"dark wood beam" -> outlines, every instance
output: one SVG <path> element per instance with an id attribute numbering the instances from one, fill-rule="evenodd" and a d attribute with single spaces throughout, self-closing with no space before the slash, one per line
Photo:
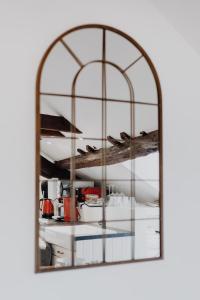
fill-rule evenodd
<path id="1" fill-rule="evenodd" d="M 42 114 L 40 115 L 41 119 L 41 129 L 51 130 L 55 131 L 72 132 L 79 134 L 82 133 L 81 131 L 77 129 L 74 125 L 69 122 L 68 120 L 61 116 L 56 116 L 44 114 Z"/>
<path id="2" fill-rule="evenodd" d="M 48 160 L 42 156 L 40 156 L 41 170 L 41 175 L 49 179 L 52 178 L 66 179 L 70 179 L 70 173 L 68 169 L 64 170 L 64 169 L 57 166 L 53 163 Z"/>
<path id="3" fill-rule="evenodd" d="M 79 148 L 78 147 L 77 152 L 80 153 L 82 155 L 86 154 L 87 152 Z"/>
<path id="4" fill-rule="evenodd" d="M 142 131 L 139 133 L 143 136 L 147 135 L 148 134 L 144 131 Z"/>
<path id="5" fill-rule="evenodd" d="M 115 145 L 119 147 L 123 145 L 123 144 L 111 136 L 107 136 L 107 140 L 113 145 Z"/>
<path id="6" fill-rule="evenodd" d="M 86 145 L 86 150 L 91 153 L 93 153 L 97 151 L 95 148 L 88 145 Z"/>
<path id="7" fill-rule="evenodd" d="M 93 152 L 89 152 L 82 155 L 78 155 L 74 157 L 76 169 L 84 168 L 89 167 L 102 166 L 102 158 L 105 154 L 105 165 L 110 165 L 119 163 L 128 160 L 137 158 L 142 157 L 147 155 L 158 151 L 159 147 L 159 135 L 157 130 L 147 133 L 149 134 L 142 136 L 138 136 L 132 139 L 128 134 L 124 135 L 124 141 L 120 147 L 118 145 L 114 145 L 108 148 L 104 149 L 102 148 Z M 69 169 L 70 167 L 70 158 L 65 159 L 56 162 L 56 166 L 60 168 Z M 127 137 L 129 136 L 129 140 Z"/>
<path id="8" fill-rule="evenodd" d="M 58 131 L 45 129 L 41 129 L 41 132 L 40 133 L 42 137 L 65 137 L 62 133 Z"/>
<path id="9" fill-rule="evenodd" d="M 129 135 L 125 132 L 121 132 L 120 135 L 122 140 L 129 141 L 131 139 L 130 135 Z"/>

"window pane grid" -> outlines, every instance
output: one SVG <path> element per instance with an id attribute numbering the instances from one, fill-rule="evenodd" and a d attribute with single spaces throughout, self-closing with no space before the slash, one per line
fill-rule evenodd
<path id="1" fill-rule="evenodd" d="M 146 101 L 135 99 L 132 85 L 128 78 L 126 71 L 133 67 L 144 55 L 142 54 L 123 69 L 120 71 L 120 67 L 117 69 L 123 74 L 128 83 L 130 91 L 130 100 L 126 100 L 107 97 L 106 83 L 106 64 L 113 64 L 106 61 L 106 35 L 107 29 L 102 28 L 102 58 L 97 62 L 101 63 L 102 71 L 102 93 L 101 97 L 80 95 L 76 93 L 75 85 L 76 81 L 73 82 L 71 94 L 52 93 L 40 92 L 40 96 L 47 96 L 52 97 L 56 96 L 71 101 L 71 122 L 75 127 L 79 128 L 77 120 L 77 109 L 79 100 L 90 101 L 97 103 L 101 102 L 101 131 L 98 137 L 84 136 L 85 132 L 79 135 L 72 129 L 70 136 L 60 136 L 55 138 L 70 140 L 71 144 L 71 154 L 69 158 L 70 162 L 70 195 L 71 199 L 70 204 L 70 209 L 71 221 L 67 224 L 60 224 L 59 226 L 67 225 L 72 226 L 71 231 L 71 266 L 74 267 L 81 265 L 83 263 L 77 261 L 77 246 L 81 238 L 77 236 L 76 227 L 78 224 L 76 218 L 76 181 L 85 182 L 82 178 L 78 179 L 79 167 L 76 171 L 76 160 L 78 144 L 79 141 L 88 141 L 89 146 L 96 141 L 100 142 L 102 148 L 97 148 L 96 150 L 102 149 L 101 154 L 101 174 L 100 178 L 94 180 L 101 186 L 102 198 L 102 217 L 96 221 L 85 221 L 81 224 L 99 225 L 102 229 L 102 233 L 101 237 L 102 243 L 99 244 L 102 249 L 102 259 L 97 262 L 99 264 L 109 262 L 107 255 L 110 250 L 109 247 L 110 243 L 109 236 L 106 232 L 107 229 L 116 229 L 116 222 L 124 223 L 130 222 L 130 249 L 131 255 L 128 260 L 135 260 L 135 221 L 152 220 L 156 220 L 157 217 L 142 218 L 135 215 L 136 203 L 131 200 L 136 198 L 136 184 L 139 182 L 156 182 L 160 183 L 160 178 L 137 178 L 136 173 L 136 169 L 134 155 L 134 144 L 132 140 L 136 135 L 135 122 L 136 124 L 135 111 L 135 105 L 148 106 L 160 106 L 160 103 L 153 103 Z M 114 136 L 115 141 L 127 145 L 129 152 L 130 170 L 129 168 L 130 177 L 121 179 L 111 178 L 108 172 L 109 166 L 109 160 L 106 149 L 113 146 L 112 141 L 108 137 L 110 133 L 108 126 L 108 104 L 114 106 L 118 103 L 129 105 L 130 111 L 130 129 L 126 133 L 130 136 L 129 140 L 125 140 L 119 136 Z M 129 197 L 131 198 L 130 213 L 127 218 L 108 218 L 108 185 L 112 183 L 116 185 L 121 183 L 130 185 Z M 86 66 L 67 44 L 66 49 L 74 58 L 79 65 L 80 69 Z M 160 109 L 158 109 L 158 116 L 160 119 Z M 159 189 L 159 200 L 160 202 L 161 192 Z M 85 152 L 90 152 L 84 149 Z"/>

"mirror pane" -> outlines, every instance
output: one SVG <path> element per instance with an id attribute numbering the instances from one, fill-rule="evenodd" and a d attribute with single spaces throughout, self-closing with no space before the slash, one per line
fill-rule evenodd
<path id="1" fill-rule="evenodd" d="M 134 123 L 135 135 L 138 136 L 140 135 L 140 132 L 144 131 L 148 133 L 155 130 L 158 130 L 158 108 L 157 106 L 145 105 L 135 104 L 134 107 L 134 119 L 135 119 Z"/>
<path id="2" fill-rule="evenodd" d="M 159 153 L 157 150 L 157 152 L 150 154 L 146 156 L 135 159 L 135 164 L 134 162 L 135 168 L 134 166 L 135 171 L 135 175 L 136 179 L 150 180 L 159 181 Z"/>
<path id="3" fill-rule="evenodd" d="M 74 182 L 75 186 L 76 184 L 76 189 L 77 205 L 79 213 L 79 221 L 85 223 L 98 222 L 102 221 L 103 217 L 102 211 L 103 213 L 103 211 L 102 207 L 104 199 L 102 193 L 102 182 L 93 178 L 94 179 L 88 180 L 83 180 Z"/>
<path id="4" fill-rule="evenodd" d="M 106 87 L 107 93 L 107 97 L 108 99 L 112 98 L 110 99 L 122 100 L 120 101 L 126 100 L 130 101 L 131 99 L 130 94 L 130 90 L 127 82 L 126 79 L 120 71 L 111 65 L 107 63 L 106 68 L 106 80 L 107 84 Z"/>
<path id="5" fill-rule="evenodd" d="M 155 207 L 155 214 L 157 214 L 157 210 L 159 210 L 159 184 L 160 186 L 159 181 L 153 180 L 136 180 L 135 183 L 135 194 L 136 200 L 138 203 L 142 203 L 147 205 L 149 207 Z M 144 206 L 143 209 L 145 208 Z"/>
<path id="6" fill-rule="evenodd" d="M 97 180 L 102 180 L 102 174 L 103 170 L 102 163 L 102 141 L 97 139 L 98 140 L 88 139 L 81 139 L 77 138 L 75 142 L 76 154 L 74 165 L 74 173 L 82 179 Z"/>
<path id="7" fill-rule="evenodd" d="M 40 243 L 41 266 L 44 267 L 52 268 L 71 267 L 72 265 L 72 250 L 73 252 L 72 243 L 72 226 L 60 226 L 52 224 L 41 224 L 40 227 L 40 237 L 39 235 Z"/>
<path id="8" fill-rule="evenodd" d="M 106 127 L 107 133 L 107 137 L 108 135 L 118 140 L 121 140 L 120 134 L 121 132 L 125 132 L 129 135 L 131 135 L 131 124 L 130 120 L 131 120 L 130 110 L 131 106 L 130 103 L 117 102 L 113 102 L 107 101 L 106 103 L 107 115 L 106 113 L 107 120 L 106 118 L 107 125 L 107 129 Z"/>
<path id="9" fill-rule="evenodd" d="M 133 259 L 134 259 L 134 235 L 132 223 L 131 221 L 122 220 L 124 221 L 106 222 L 106 228 L 105 230 L 109 232 L 106 236 L 105 244 L 106 256 L 106 262 L 127 261 Z"/>
<path id="10" fill-rule="evenodd" d="M 141 55 L 140 51 L 131 43 L 126 39 L 118 34 L 115 33 L 110 31 L 106 31 L 106 59 L 118 65 L 123 69 L 124 69 L 134 61 Z"/>
<path id="11" fill-rule="evenodd" d="M 42 71 L 41 82 L 41 92 L 58 93 L 71 94 L 72 82 L 75 76 L 79 69 L 79 66 L 70 54 L 63 45 L 62 43 L 58 42 L 53 48 L 49 54 L 46 60 Z"/>
<path id="12" fill-rule="evenodd" d="M 93 97 L 93 98 L 97 97 L 102 98 L 102 67 L 100 63 L 92 63 L 83 68 L 78 77 L 76 82 L 75 89 L 75 95 L 80 96 L 88 97 Z"/>
<path id="13" fill-rule="evenodd" d="M 108 180 L 106 181 L 107 193 L 105 209 L 105 215 L 106 221 L 123 220 L 121 221 L 127 220 L 131 221 L 134 217 L 135 196 L 134 195 L 135 191 L 134 190 L 134 186 L 132 181 L 122 180 L 116 180 L 114 181 Z"/>
<path id="14" fill-rule="evenodd" d="M 135 96 L 136 101 L 143 102 L 145 102 L 157 104 L 158 102 L 157 89 L 154 77 L 152 72 L 145 58 L 141 58 L 141 59 L 126 71 L 126 73 L 131 81 L 134 90 Z"/>
<path id="15" fill-rule="evenodd" d="M 71 121 L 71 117 L 72 113 L 71 106 L 71 97 L 62 97 L 54 95 L 53 96 L 47 95 L 42 95 L 40 98 L 40 114 L 44 114 L 56 116 L 61 116 L 68 120 L 70 123 Z M 63 128 L 65 129 L 66 136 L 69 136 L 70 130 L 67 131 L 68 128 L 66 125 L 67 128 Z"/>
<path id="16" fill-rule="evenodd" d="M 41 150 L 41 155 L 46 156 L 54 162 L 55 162 L 66 159 L 72 157 L 71 146 L 71 139 L 69 138 L 65 138 L 43 137 L 41 140 L 40 144 Z M 70 163 L 69 166 L 68 171 L 70 168 Z"/>
<path id="17" fill-rule="evenodd" d="M 81 134 L 78 136 L 81 138 L 100 139 L 102 139 L 102 101 L 95 100 L 81 99 L 76 98 L 75 103 L 76 106 L 75 111 L 76 127 L 81 129 Z"/>
<path id="18" fill-rule="evenodd" d="M 76 226 L 74 226 L 74 230 L 75 256 L 75 265 L 84 265 L 102 263 L 103 261 L 103 237 L 104 231 L 102 228 L 102 226 L 97 223 L 91 223 L 89 224 L 84 224 Z"/>
<path id="19" fill-rule="evenodd" d="M 135 221 L 135 259 L 155 258 L 160 256 L 160 222 L 158 218 L 154 219 L 138 220 Z"/>
<path id="20" fill-rule="evenodd" d="M 81 61 L 84 64 L 94 60 L 98 60 L 102 59 L 102 55 L 101 51 L 102 47 L 102 30 L 97 28 L 91 29 L 93 28 L 89 28 L 87 29 L 76 31 L 71 33 L 65 37 L 63 39 Z"/>

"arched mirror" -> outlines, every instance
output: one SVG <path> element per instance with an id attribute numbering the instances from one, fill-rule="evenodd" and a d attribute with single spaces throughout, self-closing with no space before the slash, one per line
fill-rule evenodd
<path id="1" fill-rule="evenodd" d="M 58 37 L 47 50 L 40 64 L 37 80 L 36 115 L 37 127 L 36 156 L 36 270 L 41 271 L 76 268 L 158 259 L 162 258 L 162 169 L 161 92 L 158 76 L 150 59 L 144 50 L 130 37 L 117 29 L 102 25 L 85 25 L 72 29 Z"/>

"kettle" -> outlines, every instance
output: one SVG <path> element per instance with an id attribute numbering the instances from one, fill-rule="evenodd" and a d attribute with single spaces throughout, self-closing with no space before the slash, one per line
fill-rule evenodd
<path id="1" fill-rule="evenodd" d="M 54 207 L 51 199 L 48 199 L 48 181 L 43 181 L 41 184 L 41 188 L 43 197 L 44 198 L 40 199 L 40 209 L 42 212 L 42 218 L 51 219 L 54 214 Z"/>

